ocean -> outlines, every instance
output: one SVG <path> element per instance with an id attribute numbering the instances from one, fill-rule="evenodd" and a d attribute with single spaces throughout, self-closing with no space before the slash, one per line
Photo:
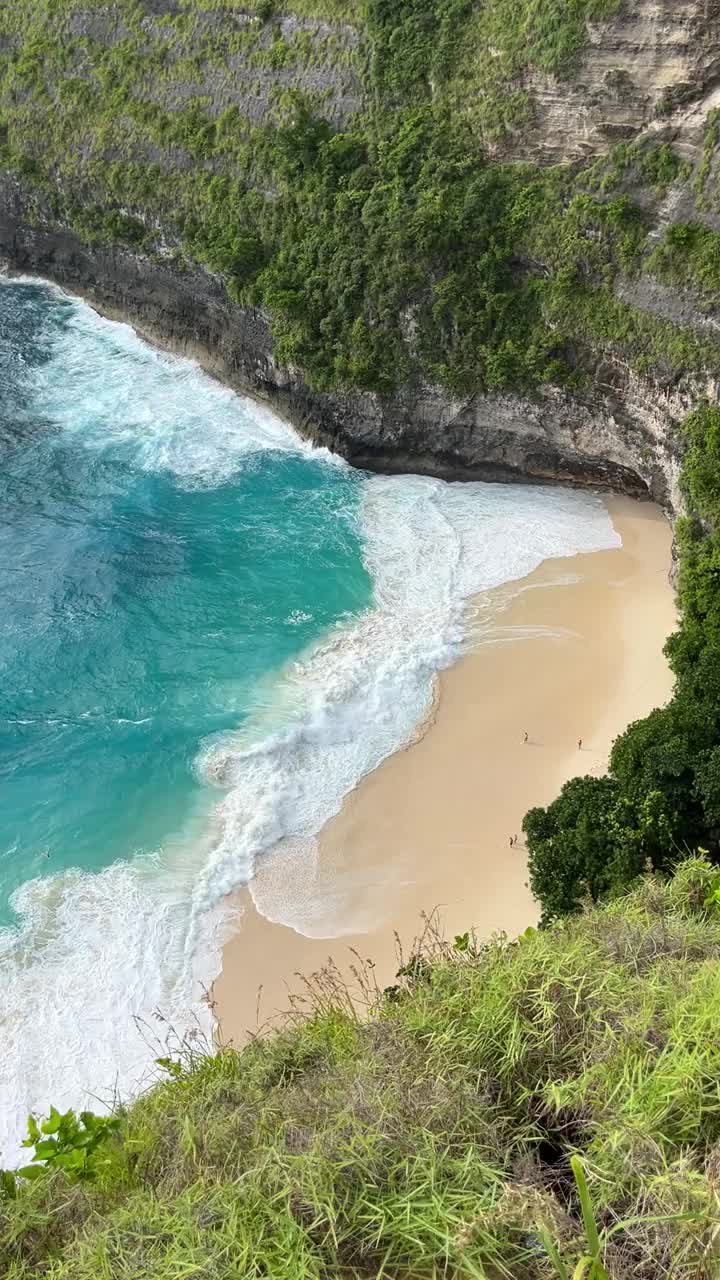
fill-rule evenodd
<path id="1" fill-rule="evenodd" d="M 600 497 L 556 489 L 366 475 L 305 442 L 272 412 L 210 380 L 194 363 L 152 349 L 127 326 L 104 320 L 85 304 L 40 281 L 2 279 L 0 285 L 0 1057 L 0 1167 L 17 1163 L 28 1112 L 85 1105 L 98 1110 L 143 1088 L 169 1036 L 212 1036 L 212 1016 L 204 995 L 219 970 L 221 941 L 229 925 L 225 899 L 280 840 L 310 841 L 362 776 L 411 737 L 431 706 L 435 677 L 466 645 L 467 598 L 523 577 L 546 559 L 619 545 Z"/>

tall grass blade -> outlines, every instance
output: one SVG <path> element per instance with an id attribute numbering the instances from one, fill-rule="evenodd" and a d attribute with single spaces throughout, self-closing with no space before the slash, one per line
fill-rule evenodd
<path id="1" fill-rule="evenodd" d="M 584 1227 L 590 1250 L 589 1258 L 581 1260 L 581 1264 L 590 1263 L 589 1274 L 593 1280 L 610 1280 L 601 1259 L 602 1247 L 600 1236 L 595 1221 L 588 1187 L 581 1160 L 575 1154 L 570 1161 L 579 1196 Z M 581 1280 L 586 1273 L 584 1266 L 580 1273 L 577 1269 L 573 1280 Z"/>

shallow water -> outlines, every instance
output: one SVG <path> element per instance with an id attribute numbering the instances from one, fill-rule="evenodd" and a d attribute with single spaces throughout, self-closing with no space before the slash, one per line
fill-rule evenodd
<path id="1" fill-rule="evenodd" d="M 466 597 L 527 574 L 545 558 L 616 545 L 617 538 L 599 498 L 556 490 L 365 476 L 304 443 L 272 413 L 208 380 L 192 363 L 151 350 L 128 327 L 101 320 L 88 306 L 38 282 L 0 283 L 0 923 L 0 1020 L 5 1050 L 0 1066 L 0 1165 L 13 1161 L 27 1110 L 102 1101 L 139 1087 L 171 1026 L 210 1028 L 200 988 L 217 974 L 224 894 L 250 878 L 257 858 L 284 836 L 310 839 L 363 774 L 408 738 L 427 709 L 434 673 L 460 650 Z"/>

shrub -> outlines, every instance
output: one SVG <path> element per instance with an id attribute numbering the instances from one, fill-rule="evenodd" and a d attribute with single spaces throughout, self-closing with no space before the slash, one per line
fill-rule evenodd
<path id="1" fill-rule="evenodd" d="M 677 682 L 671 703 L 629 726 L 613 745 L 608 779 L 574 779 L 547 809 L 534 809 L 526 816 L 531 882 L 547 917 L 578 908 L 585 893 L 596 899 L 629 885 L 648 858 L 657 869 L 666 870 L 699 843 L 720 861 L 720 603 L 720 422 L 720 409 L 708 405 L 687 416 L 684 431 L 687 446 L 682 477 L 690 514 L 679 524 L 679 598 L 682 611 L 681 630 L 668 641 L 667 651 Z"/>

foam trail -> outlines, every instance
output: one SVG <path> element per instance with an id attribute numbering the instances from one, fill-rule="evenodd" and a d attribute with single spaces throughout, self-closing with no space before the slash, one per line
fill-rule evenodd
<path id="1" fill-rule="evenodd" d="M 92 874 L 75 871 L 26 883 L 15 895 L 13 904 L 21 919 L 19 930 L 0 930 L 0 1020 L 4 1052 L 0 1065 L 0 1164 L 12 1167 L 24 1158 L 19 1144 L 29 1110 L 45 1115 L 51 1103 L 61 1108 L 89 1106 L 98 1112 L 111 1105 L 115 1095 L 125 1100 L 153 1077 L 155 1061 L 171 1028 L 181 1035 L 188 1027 L 209 1038 L 212 1031 L 209 1009 L 202 1001 L 199 973 L 215 970 L 219 963 L 219 919 L 210 914 L 196 926 L 198 976 L 184 951 L 193 908 L 191 885 L 154 859 L 141 859 Z M 158 1023 L 153 1016 L 160 1009 L 167 1022 Z"/>
<path id="2" fill-rule="evenodd" d="M 101 317 L 87 304 L 54 286 L 43 286 L 55 300 L 61 300 L 66 310 L 63 332 L 52 337 L 52 359 L 32 370 L 33 401 L 37 411 L 45 411 L 58 428 L 90 449 L 114 450 L 126 454 L 134 469 L 172 472 L 182 484 L 223 484 L 254 461 L 257 455 L 271 451 L 303 454 L 334 463 L 333 454 L 304 440 L 271 410 L 230 390 L 203 372 L 194 361 L 158 350 L 142 341 L 131 326 Z M 0 278 L 0 287 L 24 284 L 38 288 L 37 279 Z M 58 397 L 58 370 L 73 394 Z"/>
<path id="3" fill-rule="evenodd" d="M 135 1018 L 151 1019 L 155 1008 L 180 1032 L 196 1019 L 207 1033 L 210 1019 L 200 991 L 218 973 L 224 895 L 248 880 L 266 852 L 281 845 L 294 848 L 297 869 L 314 856 L 313 838 L 361 777 L 409 739 L 429 708 L 435 674 L 459 653 L 465 638 L 466 598 L 524 576 L 545 559 L 619 544 L 602 501 L 588 494 L 476 484 L 456 485 L 414 477 L 367 477 L 362 483 L 360 518 L 366 564 L 373 581 L 373 605 L 364 614 L 340 622 L 255 694 L 255 709 L 240 730 L 198 744 L 197 771 L 208 784 L 206 810 L 161 856 L 129 858 L 98 873 L 73 872 L 29 881 L 14 895 L 20 925 L 0 931 L 0 1017 L 5 1051 L 0 1060 L 0 1166 L 23 1159 L 19 1143 L 29 1109 L 108 1102 L 116 1089 L 125 1098 L 146 1081 L 158 1050 L 139 1034 Z M 133 471 L 170 473 L 182 488 L 225 486 L 269 453 L 301 453 L 344 472 L 346 464 L 308 446 L 273 414 L 219 386 L 190 362 L 160 353 L 142 343 L 129 327 L 100 319 L 86 304 L 65 298 L 65 323 L 48 360 L 31 370 L 33 394 L 58 431 L 74 436 L 87 449 L 114 453 Z M 299 875 L 289 898 L 287 877 L 256 899 L 265 914 L 311 932 L 311 904 L 303 903 Z M 58 378 L 73 391 L 58 402 Z M 300 624 L 308 612 L 298 608 L 291 620 Z"/>
<path id="4" fill-rule="evenodd" d="M 359 620 L 338 627 L 284 677 L 285 724 L 280 732 L 268 733 L 261 723 L 251 721 L 240 734 L 205 745 L 200 767 L 229 789 L 216 814 L 220 832 L 197 889 L 207 906 L 239 884 L 238 867 L 256 866 L 258 855 L 286 840 L 306 861 L 306 878 L 312 878 L 313 838 L 363 776 L 409 739 L 430 709 L 435 674 L 458 656 L 466 634 L 465 604 L 467 597 L 524 577 L 546 559 L 620 545 L 606 510 L 599 497 L 554 489 L 478 484 L 453 485 L 421 477 L 368 477 L 362 514 L 367 561 L 375 586 L 375 608 Z M 256 906 L 263 915 L 313 935 L 312 903 L 300 904 L 296 892 L 287 893 L 287 876 L 260 876 L 250 885 Z"/>

